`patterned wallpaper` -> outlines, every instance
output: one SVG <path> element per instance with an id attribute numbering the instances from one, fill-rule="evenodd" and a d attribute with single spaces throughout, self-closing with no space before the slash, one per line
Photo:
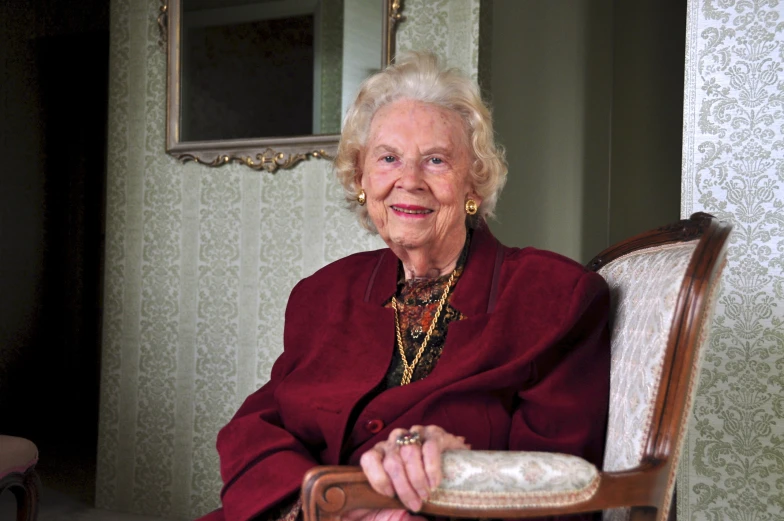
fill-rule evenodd
<path id="1" fill-rule="evenodd" d="M 728 263 L 712 329 L 712 338 L 705 360 L 678 480 L 678 515 L 681 520 L 771 521 L 784 518 L 784 64 L 784 4 L 779 0 L 691 0 L 688 9 L 683 161 L 682 216 L 703 209 L 735 224 Z"/>
<path id="2" fill-rule="evenodd" d="M 403 0 L 405 21 L 399 26 L 397 41 L 398 51 L 426 49 L 434 51 L 444 60 L 447 65 L 460 68 L 467 72 L 476 80 L 478 72 L 480 0 Z"/>
<path id="3" fill-rule="evenodd" d="M 356 251 L 380 247 L 382 241 L 363 232 L 344 206 L 328 162 L 313 160 L 272 176 L 235 165 L 214 169 L 191 163 L 183 166 L 164 153 L 165 89 L 165 56 L 158 45 L 158 0 L 111 0 L 109 141 L 107 195 L 107 238 L 97 497 L 98 507 L 189 520 L 218 506 L 220 483 L 215 442 L 217 430 L 226 423 L 245 397 L 267 380 L 271 365 L 282 349 L 282 316 L 292 285 L 326 263 Z M 476 75 L 479 0 L 407 0 L 398 48 L 429 48 Z"/>

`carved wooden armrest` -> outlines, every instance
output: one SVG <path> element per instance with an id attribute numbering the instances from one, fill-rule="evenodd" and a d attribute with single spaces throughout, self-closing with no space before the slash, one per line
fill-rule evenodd
<path id="1" fill-rule="evenodd" d="M 421 513 L 451 517 L 512 518 L 533 517 L 595 511 L 622 506 L 642 506 L 655 505 L 657 496 L 666 482 L 666 464 L 661 461 L 649 461 L 634 469 L 618 472 L 599 472 L 592 464 L 578 457 L 556 453 L 493 451 L 448 451 L 443 454 L 444 480 L 423 506 Z M 363 472 L 358 467 L 324 466 L 314 468 L 305 476 L 302 493 L 305 521 L 320 521 L 339 518 L 343 513 L 357 508 L 380 509 L 384 508 L 405 509 L 397 499 L 381 495 L 372 490 Z"/>

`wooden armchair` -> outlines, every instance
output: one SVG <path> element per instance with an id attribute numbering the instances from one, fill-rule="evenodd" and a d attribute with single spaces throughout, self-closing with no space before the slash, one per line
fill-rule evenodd
<path id="1" fill-rule="evenodd" d="M 33 521 L 37 520 L 40 480 L 35 471 L 35 465 L 38 460 L 38 450 L 34 443 L 26 439 L 19 437 L 0 435 L 0 495 L 8 489 L 15 495 L 17 504 L 17 521 Z"/>
<path id="2" fill-rule="evenodd" d="M 611 290 L 612 361 L 610 410 L 604 463 L 601 471 L 580 458 L 563 454 L 501 451 L 454 451 L 443 454 L 444 481 L 422 508 L 424 514 L 453 517 L 490 518 L 521 518 L 604 511 L 604 519 L 665 520 L 670 509 L 679 454 L 699 374 L 700 355 L 706 341 L 731 226 L 707 214 L 697 212 L 688 219 L 634 237 L 609 248 L 593 259 L 587 267 L 605 277 Z M 336 519 L 346 511 L 358 508 L 404 508 L 397 500 L 374 493 L 358 467 L 323 466 L 312 469 L 303 479 L 302 498 L 305 521 Z"/>

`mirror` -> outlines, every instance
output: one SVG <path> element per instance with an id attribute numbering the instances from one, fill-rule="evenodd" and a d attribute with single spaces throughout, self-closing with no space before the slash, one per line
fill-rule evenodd
<path id="1" fill-rule="evenodd" d="M 337 147 L 342 117 L 362 80 L 388 64 L 394 54 L 395 27 L 402 16 L 402 2 L 398 0 L 172 0 L 162 5 L 159 22 L 168 53 L 167 118 L 167 152 L 182 161 L 195 161 L 213 167 L 237 161 L 254 169 L 274 172 L 280 168 L 290 168 L 304 159 L 333 157 Z"/>

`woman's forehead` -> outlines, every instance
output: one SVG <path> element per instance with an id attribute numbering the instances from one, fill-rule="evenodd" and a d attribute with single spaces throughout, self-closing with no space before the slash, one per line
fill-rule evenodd
<path id="1" fill-rule="evenodd" d="M 380 108 L 376 113 L 371 121 L 369 136 L 367 146 L 372 148 L 378 146 L 395 146 L 395 142 L 401 143 L 415 141 L 422 146 L 441 147 L 467 145 L 467 134 L 463 120 L 457 112 L 435 104 L 412 100 L 405 99 L 395 101 Z"/>
<path id="2" fill-rule="evenodd" d="M 461 119 L 458 113 L 446 107 L 437 104 L 404 98 L 386 104 L 377 109 L 372 120 L 371 125 L 381 120 L 388 119 L 392 117 L 401 118 L 430 118 L 441 121 L 452 123 L 458 122 Z"/>

